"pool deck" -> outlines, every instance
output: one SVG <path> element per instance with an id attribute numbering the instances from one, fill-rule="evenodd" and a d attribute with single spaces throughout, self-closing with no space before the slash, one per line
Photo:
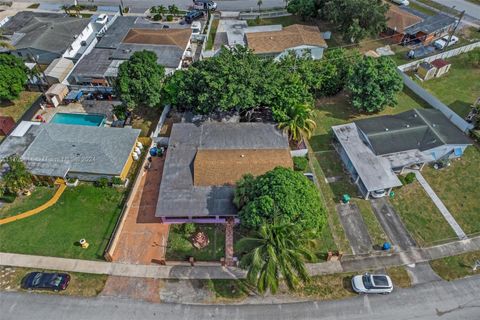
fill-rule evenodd
<path id="1" fill-rule="evenodd" d="M 105 101 L 85 100 L 79 103 L 71 103 L 67 105 L 61 105 L 55 108 L 47 108 L 43 110 L 39 110 L 32 119 L 34 122 L 37 115 L 41 115 L 45 120 L 46 122 L 50 122 L 56 113 L 78 113 L 97 114 L 101 114 L 106 115 L 106 122 L 108 126 L 113 120 L 113 106 L 121 104 L 121 101 Z"/>

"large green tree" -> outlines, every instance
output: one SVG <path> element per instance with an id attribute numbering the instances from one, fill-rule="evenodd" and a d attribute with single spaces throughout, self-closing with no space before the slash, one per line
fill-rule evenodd
<path id="1" fill-rule="evenodd" d="M 382 0 L 319 0 L 318 5 L 321 15 L 325 19 L 335 24 L 342 33 L 344 40 L 351 42 L 358 42 L 369 36 L 375 36 L 386 29 L 386 19 L 385 15 L 388 10 L 389 5 Z"/>
<path id="2" fill-rule="evenodd" d="M 360 111 L 371 112 L 376 112 L 382 110 L 387 106 L 395 106 L 397 102 L 396 99 L 397 94 L 403 89 L 403 79 L 397 71 L 397 67 L 394 61 L 388 57 L 375 58 L 364 56 L 360 62 L 355 65 L 347 86 L 351 94 L 351 101 L 353 106 Z"/>
<path id="3" fill-rule="evenodd" d="M 309 278 L 308 272 L 305 266 L 305 261 L 310 261 L 316 258 L 310 249 L 308 232 L 297 232 L 294 223 L 280 223 L 274 222 L 263 224 L 259 229 L 255 237 L 242 238 L 237 245 L 241 248 L 249 252 L 241 258 L 241 266 L 248 269 L 247 280 L 256 285 L 259 292 L 263 293 L 269 290 L 272 294 L 276 293 L 281 279 L 286 283 L 289 289 L 293 290 L 301 283 L 308 282 Z"/>
<path id="4" fill-rule="evenodd" d="M 1 167 L 6 166 L 7 168 L 2 177 L 2 187 L 6 192 L 11 194 L 15 194 L 24 189 L 28 187 L 32 184 L 32 176 L 23 162 L 17 155 L 11 156 L 4 159 L 0 162 Z"/>
<path id="5" fill-rule="evenodd" d="M 246 175 L 237 183 L 237 187 L 235 191 L 234 203 L 239 209 L 239 215 L 242 226 L 253 228 L 258 228 L 266 222 L 268 223 L 273 221 L 274 217 L 280 218 L 282 222 L 293 223 L 297 226 L 299 230 L 316 232 L 321 230 L 325 224 L 326 219 L 324 207 L 319 197 L 318 191 L 315 185 L 308 180 L 303 174 L 287 168 L 278 167 L 260 176 L 255 178 L 250 175 Z"/>
<path id="6" fill-rule="evenodd" d="M 315 17 L 317 14 L 316 1 L 314 0 L 289 0 L 287 6 L 287 11 L 290 13 L 295 14 L 301 16 L 302 19 L 305 20 L 310 17 Z"/>
<path id="7" fill-rule="evenodd" d="M 0 100 L 6 100 L 10 101 L 18 97 L 19 93 L 23 90 L 27 80 L 28 80 L 28 70 L 25 65 L 23 61 L 19 58 L 15 56 L 8 54 L 0 54 Z"/>
<path id="8" fill-rule="evenodd" d="M 130 108 L 134 108 L 142 106 L 155 107 L 160 106 L 162 89 L 165 76 L 165 68 L 157 63 L 157 55 L 153 52 L 144 50 L 134 53 L 129 60 L 121 64 L 119 68 L 117 80 L 115 83 L 115 88 L 123 102 Z"/>
<path id="9" fill-rule="evenodd" d="M 277 121 L 285 116 L 284 110 L 292 104 L 311 102 L 311 97 L 305 84 L 298 75 L 285 73 L 272 59 L 263 59 L 255 55 L 247 48 L 239 47 L 229 50 L 222 50 L 216 57 L 196 62 L 188 69 L 175 72 L 166 82 L 164 92 L 166 101 L 181 110 L 192 110 L 201 114 L 206 114 L 218 111 L 236 111 L 241 113 L 261 108 L 267 108 L 271 110 Z"/>

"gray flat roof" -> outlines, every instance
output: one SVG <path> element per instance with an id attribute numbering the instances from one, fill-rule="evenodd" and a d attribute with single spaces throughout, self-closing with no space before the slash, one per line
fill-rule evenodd
<path id="1" fill-rule="evenodd" d="M 232 204 L 234 188 L 227 186 L 217 186 L 201 187 L 193 185 L 193 163 L 198 149 L 263 149 L 288 148 L 288 140 L 274 125 L 259 123 L 206 123 L 200 126 L 190 123 L 174 123 L 169 140 L 169 146 L 166 157 L 156 210 L 156 217 L 219 216 L 237 215 L 237 208 Z"/>
<path id="2" fill-rule="evenodd" d="M 49 123 L 31 127 L 23 137 L 8 137 L 0 148 L 0 157 L 4 157 L 15 153 L 21 157 L 33 174 L 49 176 L 64 176 L 67 172 L 86 173 L 105 175 L 119 175 L 131 155 L 132 149 L 140 133 L 140 129 L 99 127 L 75 125 L 53 124 Z"/>
<path id="3" fill-rule="evenodd" d="M 405 29 L 405 33 L 414 35 L 419 32 L 423 32 L 427 34 L 432 33 L 449 26 L 455 23 L 456 19 L 447 15 L 440 13 L 438 15 L 425 17 L 423 21 L 410 27 Z"/>
<path id="4" fill-rule="evenodd" d="M 77 76 L 96 77 L 100 78 L 103 77 L 112 62 L 111 57 L 115 50 L 111 49 L 94 48 L 90 53 L 82 58 L 76 65 L 70 76 Z"/>
<path id="5" fill-rule="evenodd" d="M 384 158 L 375 155 L 369 147 L 364 143 L 360 137 L 357 127 L 354 122 L 345 125 L 333 126 L 332 129 L 341 145 L 344 149 L 361 179 L 368 191 L 374 191 L 394 187 L 401 186 L 402 184 L 392 170 L 388 160 Z"/>

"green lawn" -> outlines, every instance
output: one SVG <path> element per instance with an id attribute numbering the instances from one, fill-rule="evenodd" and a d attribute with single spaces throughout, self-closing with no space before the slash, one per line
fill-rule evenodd
<path id="1" fill-rule="evenodd" d="M 460 255 L 448 257 L 431 261 L 430 264 L 435 272 L 441 277 L 446 280 L 453 280 L 477 274 L 480 274 L 480 269 L 479 267 L 475 273 L 473 270 L 473 266 L 475 261 L 480 259 L 480 251 L 474 251 L 476 252 L 465 253 Z"/>
<path id="2" fill-rule="evenodd" d="M 198 261 L 220 261 L 221 258 L 225 256 L 225 230 L 223 225 L 209 224 L 197 224 L 197 231 L 201 231 L 205 232 L 209 240 L 209 244 L 203 249 L 198 249 L 193 246 L 190 237 L 185 236 L 185 235 L 170 228 L 166 257 L 167 260 L 182 261 L 188 260 L 189 257 L 193 257 Z"/>
<path id="3" fill-rule="evenodd" d="M 213 20 L 212 23 L 206 46 L 206 50 L 212 50 L 213 48 L 216 35 L 220 19 L 215 19 L 212 17 Z"/>
<path id="4" fill-rule="evenodd" d="M 311 146 L 315 152 L 319 151 L 332 149 L 331 140 L 330 128 L 335 125 L 343 124 L 367 117 L 394 114 L 409 110 L 413 108 L 425 108 L 429 106 L 420 100 L 412 93 L 405 88 L 397 97 L 398 104 L 394 107 L 388 107 L 376 114 L 371 114 L 359 113 L 351 106 L 345 93 L 341 93 L 336 96 L 317 100 L 315 111 L 315 120 L 317 126 L 310 141 Z"/>
<path id="5" fill-rule="evenodd" d="M 207 280 L 201 280 L 202 284 L 215 294 L 215 302 L 217 303 L 237 301 L 241 300 L 247 297 L 252 290 L 256 290 L 245 280 L 217 279 L 209 279 Z"/>
<path id="6" fill-rule="evenodd" d="M 0 209 L 0 219 L 19 214 L 35 208 L 43 204 L 53 197 L 56 189 L 52 187 L 36 187 L 30 196 L 21 196 L 17 197 L 13 203 L 5 203 Z"/>
<path id="7" fill-rule="evenodd" d="M 458 15 L 460 13 L 454 9 L 450 8 L 452 7 L 445 6 L 433 0 L 417 0 L 420 2 L 444 12 L 446 12 L 454 15 Z"/>
<path id="8" fill-rule="evenodd" d="M 102 291 L 108 276 L 106 275 L 92 274 L 69 272 L 71 279 L 69 285 L 66 290 L 58 292 L 44 291 L 34 291 L 37 292 L 59 295 L 65 295 L 91 297 L 97 295 Z M 17 291 L 27 291 L 22 289 L 21 288 L 21 280 L 30 272 L 37 271 L 52 272 L 57 272 L 59 271 L 13 267 L 0 267 L 0 273 L 2 276 L 2 281 L 0 281 L 0 290 Z"/>
<path id="9" fill-rule="evenodd" d="M 13 101 L 9 102 L 0 102 L 0 115 L 5 116 L 9 116 L 13 117 L 15 121 L 18 121 L 23 115 L 30 107 L 35 100 L 42 94 L 38 92 L 34 92 L 24 91 L 20 93 L 18 98 Z"/>
<path id="10" fill-rule="evenodd" d="M 280 24 L 284 27 L 294 24 L 308 24 L 307 22 L 303 21 L 302 21 L 300 17 L 295 15 L 289 15 L 291 16 L 287 16 L 272 18 L 252 19 L 246 20 L 249 27 L 250 26 L 269 25 Z"/>
<path id="11" fill-rule="evenodd" d="M 400 266 L 396 267 L 391 267 L 386 269 L 386 273 L 390 276 L 395 287 L 407 288 L 411 286 L 411 280 L 404 266 Z"/>
<path id="12" fill-rule="evenodd" d="M 464 117 L 468 114 L 470 107 L 480 95 L 480 67 L 475 67 L 467 62 L 465 59 L 465 55 L 461 55 L 447 59 L 452 63 L 450 71 L 441 77 L 422 82 L 418 81 L 425 89 L 434 95 L 440 100 L 447 105 L 460 116 Z"/>
<path id="13" fill-rule="evenodd" d="M 0 231 L 0 252 L 9 252 L 38 255 L 97 260 L 102 260 L 104 251 L 112 232 L 121 210 L 124 193 L 112 188 L 101 189 L 89 184 L 82 184 L 77 187 L 67 189 L 56 204 L 37 215 L 1 226 Z M 83 249 L 78 245 L 78 241 L 84 237 L 91 246 L 87 249 Z"/>
<path id="14" fill-rule="evenodd" d="M 430 16 L 432 16 L 436 15 L 436 12 L 428 8 L 426 8 L 413 2 L 410 2 L 409 7 L 420 12 Z"/>
<path id="15" fill-rule="evenodd" d="M 467 0 L 467 1 L 475 4 L 480 5 L 480 0 Z"/>
<path id="16" fill-rule="evenodd" d="M 452 239 L 456 238 L 455 233 L 423 189 L 419 183 L 415 181 L 414 183 L 407 185 L 395 190 L 395 195 L 391 202 L 400 216 L 408 231 L 420 246 L 430 246 L 441 240 Z"/>
<path id="17" fill-rule="evenodd" d="M 464 156 L 458 160 L 453 160 L 450 167 L 445 168 L 441 170 L 435 170 L 430 167 L 426 167 L 423 171 L 423 175 L 465 232 L 468 234 L 480 232 L 480 201 L 478 201 L 478 196 L 480 176 L 480 149 L 475 146 L 471 146 L 466 149 Z"/>

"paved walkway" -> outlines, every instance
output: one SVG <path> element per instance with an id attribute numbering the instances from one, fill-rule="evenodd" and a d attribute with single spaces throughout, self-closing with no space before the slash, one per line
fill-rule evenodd
<path id="1" fill-rule="evenodd" d="M 415 174 L 417 179 L 427 194 L 432 200 L 441 213 L 457 235 L 459 239 L 466 239 L 467 237 L 465 233 L 461 228 L 449 211 L 424 178 L 420 171 L 415 170 L 413 171 Z"/>
<path id="2" fill-rule="evenodd" d="M 5 253 L 0 253 L 0 265 L 18 267 L 22 267 L 99 274 L 106 274 L 116 276 L 161 279 L 238 279 L 245 278 L 246 272 L 238 268 L 230 267 L 223 267 L 215 263 L 199 263 L 193 267 L 182 264 L 162 266 L 158 265 L 140 265 L 104 262 L 28 255 Z M 408 250 L 388 254 L 370 255 L 365 257 L 359 256 L 347 256 L 340 262 L 326 262 L 306 265 L 311 275 L 331 274 L 342 272 L 359 272 L 367 270 L 418 263 L 468 252 L 480 250 L 480 236 L 476 237 L 427 248 L 412 248 Z"/>
<path id="3" fill-rule="evenodd" d="M 162 224 L 160 218 L 155 217 L 155 212 L 164 164 L 164 158 L 153 157 L 151 166 L 149 170 L 141 172 L 142 176 L 139 186 L 132 203 L 128 210 L 126 220 L 119 237 L 119 241 L 113 254 L 113 261 L 134 264 L 142 264 L 159 263 L 165 259 L 166 247 L 169 229 L 167 224 Z"/>
<path id="4" fill-rule="evenodd" d="M 355 203 L 350 203 L 346 204 L 337 204 L 336 209 L 339 214 L 340 219 L 352 249 L 353 254 L 360 254 L 367 253 L 371 252 L 373 248 L 370 236 L 359 209 Z"/>
<path id="5" fill-rule="evenodd" d="M 17 215 L 2 219 L 0 219 L 0 225 L 2 225 L 13 222 L 19 220 L 24 219 L 37 214 L 41 212 L 54 205 L 62 195 L 66 188 L 66 186 L 63 180 L 61 181 L 57 181 L 54 183 L 59 184 L 59 186 L 54 196 L 45 203 L 38 207 L 23 213 Z"/>

